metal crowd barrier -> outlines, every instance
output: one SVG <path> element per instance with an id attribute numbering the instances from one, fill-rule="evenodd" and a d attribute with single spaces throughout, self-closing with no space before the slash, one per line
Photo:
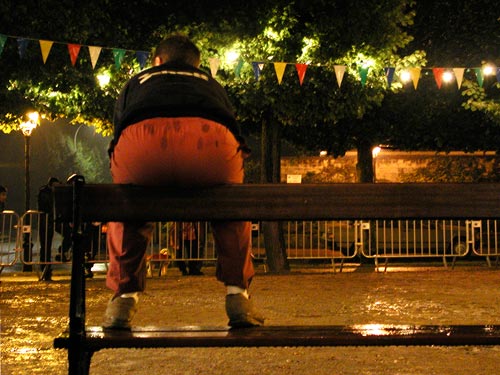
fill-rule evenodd
<path id="1" fill-rule="evenodd" d="M 497 266 L 500 254 L 500 226 L 498 220 L 475 220 L 473 221 L 468 221 L 472 235 L 472 247 L 474 255 L 485 257 L 490 267 L 491 265 L 490 257 L 495 257 Z"/>
<path id="2" fill-rule="evenodd" d="M 331 221 L 292 221 L 283 223 L 284 237 L 288 260 L 319 260 L 331 262 L 334 267 L 339 261 L 341 268 L 345 261 L 357 261 L 361 258 L 373 259 L 377 268 L 381 259 L 386 263 L 391 259 L 416 258 L 441 258 L 445 267 L 449 258 L 455 263 L 456 259 L 471 256 L 484 257 L 488 265 L 492 265 L 491 258 L 495 257 L 497 266 L 500 255 L 500 228 L 497 220 L 380 220 L 368 221 L 335 220 Z M 51 265 L 62 265 L 71 261 L 71 250 L 68 246 L 71 227 L 52 222 L 46 213 L 30 210 L 20 217 L 13 211 L 0 212 L 0 270 L 20 262 L 26 265 L 36 266 Z M 163 275 L 169 266 L 175 266 L 175 262 L 201 261 L 205 264 L 215 262 L 217 255 L 209 223 L 205 222 L 187 223 L 157 222 L 151 243 L 146 255 L 149 275 Z M 85 223 L 85 234 L 87 250 L 86 257 L 90 269 L 94 263 L 108 264 L 108 256 L 105 237 L 107 226 L 101 223 Z M 255 222 L 252 226 L 253 258 L 264 263 L 266 258 L 261 223 Z M 191 232 L 185 228 L 186 224 L 190 224 Z"/>
<path id="3" fill-rule="evenodd" d="M 376 220 L 372 222 L 364 222 L 364 244 L 362 248 L 362 257 L 373 258 L 377 268 L 379 259 L 385 260 L 385 267 L 389 259 L 402 258 L 441 258 L 445 267 L 448 259 L 452 259 L 454 265 L 457 258 L 468 256 L 472 245 L 472 238 L 466 221 L 458 220 Z"/>
<path id="4" fill-rule="evenodd" d="M 6 211 L 0 212 L 0 270 L 6 267 L 12 266 L 19 261 L 18 256 L 20 248 L 20 243 L 18 225 L 19 227 L 19 215 L 13 211 Z"/>

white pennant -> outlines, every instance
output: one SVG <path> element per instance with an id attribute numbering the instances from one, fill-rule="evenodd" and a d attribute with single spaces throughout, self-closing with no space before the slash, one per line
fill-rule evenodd
<path id="1" fill-rule="evenodd" d="M 102 49 L 102 47 L 94 46 L 88 46 L 90 57 L 93 70 L 94 69 L 100 54 Z"/>
<path id="2" fill-rule="evenodd" d="M 209 58 L 208 58 L 212 77 L 215 77 L 217 73 L 218 69 L 220 65 L 220 59 L 211 57 Z"/>

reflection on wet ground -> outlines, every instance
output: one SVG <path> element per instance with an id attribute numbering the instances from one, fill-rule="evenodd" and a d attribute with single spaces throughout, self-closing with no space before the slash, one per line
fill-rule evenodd
<path id="1" fill-rule="evenodd" d="M 497 269 L 482 267 L 448 270 L 441 268 L 410 272 L 378 273 L 369 267 L 344 273 L 334 273 L 327 269 L 311 272 L 298 272 L 282 276 L 258 274 L 251 288 L 256 306 L 268 317 L 269 324 L 295 325 L 375 324 L 450 324 L 500 324 L 500 295 Z M 27 375 L 32 374 L 67 374 L 66 351 L 52 349 L 53 339 L 66 329 L 69 304 L 69 275 L 56 275 L 53 282 L 38 282 L 35 275 L 0 275 L 1 361 L 1 374 Z M 171 349 L 167 351 L 122 350 L 98 352 L 94 357 L 91 374 L 110 374 L 109 363 L 117 366 L 113 373 L 125 373 L 125 360 L 119 359 L 126 355 L 127 373 L 138 375 L 156 373 L 193 374 L 231 374 L 280 373 L 297 374 L 310 373 L 302 366 L 311 366 L 310 362 L 314 357 L 318 367 L 325 361 L 330 363 L 335 353 L 350 353 L 347 349 L 337 349 L 334 353 L 323 349 L 294 349 L 297 355 L 307 356 L 300 361 L 290 361 L 290 353 L 283 349 L 238 350 L 247 357 L 232 365 L 227 358 L 228 349 Z M 162 326 L 201 325 L 224 326 L 226 322 L 223 303 L 224 287 L 214 279 L 214 270 L 207 268 L 205 277 L 183 277 L 173 272 L 162 278 L 148 279 L 147 291 L 142 295 L 138 315 L 134 323 L 139 326 L 155 325 Z M 445 372 L 423 371 L 418 359 L 413 362 L 412 352 L 417 357 L 422 355 L 422 349 L 403 348 L 390 351 L 375 348 L 356 350 L 356 354 L 367 353 L 351 371 L 337 367 L 337 374 L 371 374 L 381 361 L 371 363 L 372 353 L 381 353 L 385 356 L 399 355 L 382 369 L 399 368 L 397 373 L 414 374 L 449 374 Z M 465 374 L 460 358 L 464 361 L 480 360 L 479 372 L 490 368 L 490 358 L 498 358 L 499 348 L 474 348 L 434 348 L 429 357 L 441 355 L 434 366 L 442 366 L 443 356 L 452 355 L 458 366 L 450 374 Z M 105 289 L 103 274 L 87 283 L 87 320 L 90 325 L 99 325 L 110 292 Z M 168 360 L 161 368 L 153 356 L 167 356 Z M 315 374 L 332 373 L 320 367 L 314 370 Z M 211 363 L 211 358 L 220 358 L 221 364 Z M 206 360 L 208 364 L 200 370 L 200 360 Z M 281 361 L 285 364 L 281 368 L 274 363 Z M 174 354 L 183 358 L 173 358 Z M 466 362 L 470 370 L 471 362 Z"/>

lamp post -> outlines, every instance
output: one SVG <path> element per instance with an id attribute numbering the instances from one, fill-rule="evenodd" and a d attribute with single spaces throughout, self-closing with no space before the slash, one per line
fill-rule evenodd
<path id="1" fill-rule="evenodd" d="M 38 112 L 31 112 L 27 114 L 28 120 L 20 124 L 21 131 L 24 137 L 25 145 L 24 151 L 25 155 L 24 163 L 25 171 L 25 212 L 30 211 L 30 139 L 32 132 L 37 126 L 39 122 L 39 116 Z M 31 248 L 30 231 L 25 231 L 23 225 L 23 252 L 24 260 L 27 260 L 31 258 Z M 23 271 L 26 272 L 32 271 L 32 266 L 23 263 Z M 27 226 L 29 227 L 30 223 L 26 222 Z M 29 216 L 27 216 L 27 217 L 29 221 Z"/>

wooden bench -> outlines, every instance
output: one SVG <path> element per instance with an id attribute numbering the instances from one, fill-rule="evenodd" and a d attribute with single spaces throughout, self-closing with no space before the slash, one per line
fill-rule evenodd
<path id="1" fill-rule="evenodd" d="M 85 296 L 84 253 L 80 250 L 81 236 L 81 222 L 92 221 L 136 221 L 257 220 L 261 221 L 353 219 L 371 220 L 380 219 L 500 219 L 500 184 L 345 184 L 311 185 L 304 184 L 230 185 L 196 189 L 183 189 L 107 184 L 94 185 L 85 183 L 82 176 L 73 176 L 71 185 L 55 187 L 56 218 L 73 222 L 73 253 L 69 322 L 69 330 L 54 340 L 54 347 L 68 350 L 69 374 L 75 375 L 88 374 L 93 353 L 101 349 L 112 348 L 278 346 L 445 345 L 500 345 L 500 326 L 490 325 L 473 326 L 461 325 L 453 326 L 363 325 L 341 326 L 273 326 L 234 330 L 224 327 L 134 328 L 131 332 L 115 331 L 104 331 L 99 327 L 85 327 Z"/>

